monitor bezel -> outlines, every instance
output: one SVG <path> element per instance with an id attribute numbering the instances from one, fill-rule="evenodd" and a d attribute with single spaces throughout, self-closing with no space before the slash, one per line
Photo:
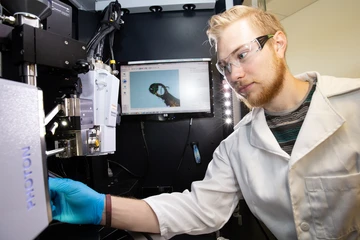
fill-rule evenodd
<path id="1" fill-rule="evenodd" d="M 211 118 L 215 116 L 214 109 L 214 87 L 212 69 L 212 62 L 210 58 L 194 58 L 190 59 L 181 59 L 155 60 L 133 61 L 125 61 L 119 62 L 118 68 L 120 75 L 120 88 L 121 90 L 122 85 L 121 80 L 121 65 L 143 65 L 167 63 L 172 64 L 170 63 L 193 62 L 207 62 L 208 64 L 209 83 L 210 105 L 210 111 L 192 112 L 183 112 L 165 113 L 137 114 L 122 114 L 122 107 L 120 112 L 121 121 L 173 121 L 194 118 Z M 122 106 L 122 95 L 120 91 L 119 96 L 120 106 Z"/>

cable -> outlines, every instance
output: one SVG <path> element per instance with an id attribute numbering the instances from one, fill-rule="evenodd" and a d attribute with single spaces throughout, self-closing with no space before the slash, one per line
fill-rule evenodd
<path id="1" fill-rule="evenodd" d="M 108 237 L 112 235 L 114 233 L 118 231 L 120 231 L 120 229 L 112 229 L 112 231 L 111 232 L 107 234 L 103 237 L 100 239 L 108 239 Z M 104 229 L 103 227 L 101 230 Z"/>
<path id="2" fill-rule="evenodd" d="M 57 222 L 53 222 L 49 223 L 49 227 L 57 226 L 58 225 L 62 225 L 67 224 L 65 222 L 55 221 Z"/>
<path id="3" fill-rule="evenodd" d="M 149 152 L 145 136 L 144 128 L 145 130 L 144 123 L 142 120 L 140 123 L 141 127 L 142 137 L 144 142 L 144 146 L 148 157 L 149 157 Z"/>
<path id="4" fill-rule="evenodd" d="M 102 60 L 103 54 L 104 42 L 105 38 L 109 35 L 109 44 L 110 52 L 112 60 L 114 60 L 113 47 L 114 37 L 114 33 L 116 30 L 120 30 L 120 25 L 124 23 L 121 17 L 121 4 L 117 0 L 113 2 L 110 2 L 108 6 L 102 11 L 102 18 L 101 25 L 98 30 L 94 37 L 89 41 L 86 47 L 88 55 L 87 54 L 88 61 L 94 60 L 95 48 L 96 50 L 96 59 Z M 113 70 L 115 70 L 115 65 L 114 61 L 110 61 Z"/>
<path id="5" fill-rule="evenodd" d="M 189 144 L 190 135 L 191 131 L 191 129 L 193 118 L 190 118 L 188 131 L 186 140 L 184 148 L 182 153 L 181 158 L 175 173 L 174 173 L 172 181 L 172 185 L 174 188 L 174 185 L 176 178 L 178 172 L 182 164 L 185 154 L 187 148 Z"/>
<path id="6" fill-rule="evenodd" d="M 98 45 L 106 35 L 110 33 L 110 32 L 114 30 L 110 28 L 105 30 L 104 30 L 95 41 L 93 45 L 92 45 L 88 51 L 88 59 L 92 59 L 94 58 L 94 54 L 95 50 L 98 46 Z"/>
<path id="7" fill-rule="evenodd" d="M 148 173 L 150 165 L 150 156 L 148 147 L 147 142 L 145 136 L 145 126 L 143 121 L 141 121 L 140 124 L 141 129 L 142 137 L 144 143 L 144 147 L 146 152 L 146 167 L 144 175 L 144 178 Z"/>
<path id="8" fill-rule="evenodd" d="M 145 137 L 145 133 L 144 129 L 145 129 L 144 123 L 142 120 L 140 123 L 140 127 L 142 135 L 142 138 L 144 142 L 144 147 L 146 151 L 146 168 L 144 174 L 141 176 L 138 175 L 134 173 L 121 164 L 117 162 L 110 160 L 106 160 L 109 162 L 119 166 L 131 175 L 135 177 L 139 178 L 132 186 L 129 190 L 120 194 L 121 195 L 123 195 L 129 193 L 135 186 L 138 183 L 140 179 L 144 179 L 148 173 L 150 164 L 149 155 L 149 151 L 146 139 Z M 120 174 L 118 173 L 113 177 L 116 178 Z"/>
<path id="9" fill-rule="evenodd" d="M 138 178 L 143 178 L 147 175 L 150 163 L 149 162 L 149 152 L 145 136 L 144 127 L 144 122 L 141 122 L 141 128 L 142 136 L 144 143 L 144 147 L 146 151 L 147 157 L 147 164 L 145 172 L 143 176 L 140 176 L 132 172 L 121 164 L 117 162 L 110 160 L 107 161 L 113 163 L 123 168 L 126 172 L 127 172 L 132 175 Z M 115 178 L 118 174 L 114 176 Z"/>
<path id="10" fill-rule="evenodd" d="M 49 170 L 48 169 L 48 174 L 50 177 L 57 178 L 63 178 L 63 177 Z"/>
<path id="11" fill-rule="evenodd" d="M 129 193 L 130 191 L 131 193 L 131 191 L 139 181 L 140 180 L 136 180 L 134 184 L 132 185 L 128 191 L 124 192 L 121 193 L 116 196 L 122 196 Z"/>
<path id="12" fill-rule="evenodd" d="M 115 33 L 113 32 L 109 34 L 109 41 L 110 55 L 112 60 L 116 59 L 115 58 L 113 48 L 114 39 Z M 114 62 L 109 65 L 111 66 L 113 71 L 116 70 L 116 67 Z"/>
<path id="13" fill-rule="evenodd" d="M 147 233 L 142 233 L 147 240 L 153 240 L 153 238 Z"/>
<path id="14" fill-rule="evenodd" d="M 62 159 L 59 159 L 60 163 L 60 167 L 63 175 L 65 176 L 63 177 L 67 177 L 67 175 L 64 168 Z"/>
<path id="15" fill-rule="evenodd" d="M 93 45 L 94 42 L 99 35 L 100 34 L 100 30 L 99 32 L 100 28 L 94 37 L 87 43 L 86 48 L 87 49 L 92 45 Z"/>
<path id="16" fill-rule="evenodd" d="M 56 168 L 58 173 L 62 175 L 62 177 L 67 177 L 67 175 L 64 169 L 61 159 L 57 159 L 55 160 L 56 162 Z"/>
<path id="17" fill-rule="evenodd" d="M 102 38 L 96 48 L 95 59 L 100 60 L 102 60 L 102 54 L 104 50 L 104 43 L 105 39 L 103 38 Z"/>
<path id="18" fill-rule="evenodd" d="M 191 118 L 189 123 L 189 127 L 187 137 L 184 148 L 182 154 L 181 158 L 176 171 L 175 176 L 177 172 L 178 172 L 183 161 L 184 156 L 188 145 L 189 145 L 190 131 L 191 131 L 192 121 L 193 119 Z"/>
<path id="19" fill-rule="evenodd" d="M 133 176 L 138 178 L 142 178 L 145 176 L 140 176 L 132 172 L 121 164 L 117 162 L 110 160 L 106 160 L 109 162 L 115 164 L 119 166 L 127 172 Z"/>
<path id="20" fill-rule="evenodd" d="M 86 162 L 85 167 L 86 175 L 86 179 L 87 183 L 91 182 L 91 174 L 92 176 L 91 171 L 90 162 L 88 162 L 92 160 L 92 159 L 87 157 L 86 155 L 84 161 Z"/>

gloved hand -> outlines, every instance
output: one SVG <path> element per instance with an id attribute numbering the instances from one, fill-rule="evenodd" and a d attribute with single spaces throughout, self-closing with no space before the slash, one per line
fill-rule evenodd
<path id="1" fill-rule="evenodd" d="M 49 186 L 53 219 L 63 222 L 75 224 L 99 224 L 101 221 L 104 208 L 105 195 L 97 192 L 80 182 L 69 179 L 55 178 L 49 177 Z"/>

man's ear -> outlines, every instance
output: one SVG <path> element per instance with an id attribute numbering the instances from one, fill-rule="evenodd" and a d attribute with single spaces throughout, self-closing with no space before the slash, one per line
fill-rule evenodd
<path id="1" fill-rule="evenodd" d="M 280 31 L 277 31 L 273 37 L 274 47 L 275 53 L 281 58 L 285 58 L 285 54 L 287 46 L 287 38 L 284 32 Z"/>

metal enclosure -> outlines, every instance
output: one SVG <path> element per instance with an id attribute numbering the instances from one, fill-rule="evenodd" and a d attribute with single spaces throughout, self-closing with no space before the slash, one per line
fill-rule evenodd
<path id="1" fill-rule="evenodd" d="M 0 122 L 2 135 L 0 143 L 0 183 L 1 200 L 0 209 L 2 216 L 0 220 L 0 239 L 34 239 L 42 230 L 46 228 L 52 219 L 50 207 L 46 167 L 45 145 L 44 138 L 45 133 L 42 92 L 35 87 L 26 84 L 0 79 Z"/>

